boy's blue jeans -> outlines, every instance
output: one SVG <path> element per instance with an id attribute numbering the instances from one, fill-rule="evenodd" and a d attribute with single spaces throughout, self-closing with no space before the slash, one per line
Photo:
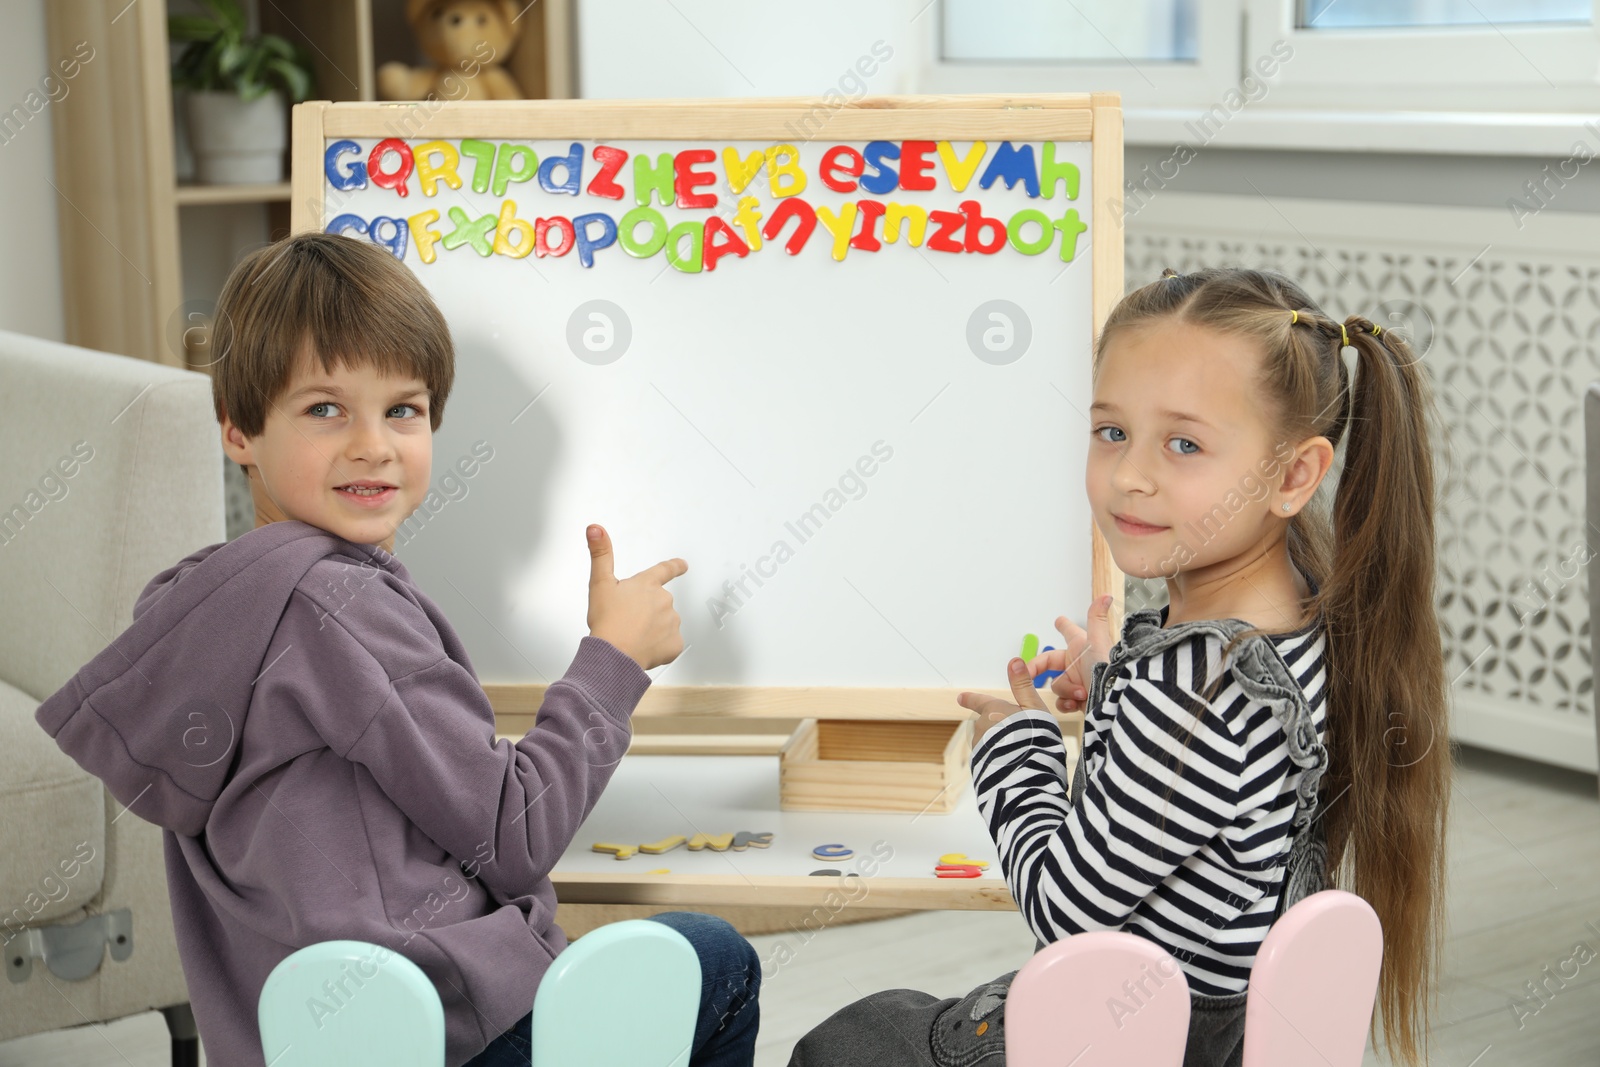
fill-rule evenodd
<path id="1" fill-rule="evenodd" d="M 681 933 L 697 951 L 702 973 L 701 1005 L 688 1067 L 752 1067 L 759 1020 L 758 996 L 761 979 L 761 961 L 753 946 L 723 918 L 701 913 L 678 911 L 651 916 L 650 920 L 664 923 Z M 529 1067 L 531 1056 L 532 1012 L 494 1040 L 464 1067 Z"/>

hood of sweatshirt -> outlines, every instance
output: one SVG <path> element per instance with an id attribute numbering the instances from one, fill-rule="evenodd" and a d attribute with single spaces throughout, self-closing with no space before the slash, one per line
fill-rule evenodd
<path id="1" fill-rule="evenodd" d="M 185 836 L 200 836 L 232 769 L 255 681 L 267 666 L 262 660 L 293 591 L 316 562 L 332 556 L 411 580 L 401 562 L 378 546 L 353 543 L 310 524 L 289 520 L 262 525 L 232 540 L 201 548 L 152 578 L 133 607 L 133 623 L 36 710 L 36 721 L 88 772 L 98 777 L 123 806 L 151 823 Z"/>
<path id="2" fill-rule="evenodd" d="M 299 947 L 326 940 L 360 940 L 401 953 L 429 976 L 445 1010 L 447 1064 L 463 1064 L 526 1014 L 544 973 L 566 945 L 550 874 L 608 782 L 618 759 L 594 760 L 596 745 L 628 747 L 631 714 L 651 681 L 637 661 L 600 637 L 584 636 L 566 673 L 547 687 L 535 728 L 516 741 L 495 736 L 495 712 L 449 620 L 387 552 L 302 523 L 282 520 L 197 551 L 152 579 L 136 603 L 133 623 L 38 709 L 37 721 L 132 813 L 162 827 L 174 936 L 209 1061 L 234 1067 L 268 1067 L 255 1016 L 261 990 L 273 969 Z"/>

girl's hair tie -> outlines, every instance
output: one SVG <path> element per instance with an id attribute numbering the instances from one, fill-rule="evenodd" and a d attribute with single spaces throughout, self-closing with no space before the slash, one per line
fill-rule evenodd
<path id="1" fill-rule="evenodd" d="M 1298 310 L 1291 310 L 1291 324 L 1298 324 Z"/>
<path id="2" fill-rule="evenodd" d="M 1340 323 L 1342 343 L 1341 341 L 1341 347 L 1345 347 L 1349 346 L 1349 340 L 1345 325 Z"/>

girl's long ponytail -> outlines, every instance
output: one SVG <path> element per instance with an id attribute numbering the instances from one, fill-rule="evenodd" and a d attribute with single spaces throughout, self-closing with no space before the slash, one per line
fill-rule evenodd
<path id="1" fill-rule="evenodd" d="M 1333 504 L 1331 568 L 1318 597 L 1329 627 L 1329 771 L 1322 791 L 1331 870 L 1338 872 L 1349 858 L 1348 888 L 1369 902 L 1383 923 L 1384 955 L 1378 999 L 1386 1044 L 1413 1064 L 1426 1046 L 1428 1005 L 1420 1002 L 1436 988 L 1443 942 L 1446 831 L 1451 769 L 1444 656 L 1435 606 L 1435 488 L 1429 420 L 1433 412 L 1430 387 L 1407 343 L 1357 315 L 1343 321 L 1344 336 L 1357 355 L 1344 457 Z"/>

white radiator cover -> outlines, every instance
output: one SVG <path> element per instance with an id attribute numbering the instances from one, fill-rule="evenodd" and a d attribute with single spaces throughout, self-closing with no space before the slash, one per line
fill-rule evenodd
<path id="1" fill-rule="evenodd" d="M 1356 312 L 1387 328 L 1403 329 L 1423 351 L 1446 440 L 1437 441 L 1438 609 L 1451 684 L 1453 740 L 1580 770 L 1597 771 L 1585 521 L 1584 389 L 1600 375 L 1600 216 L 1543 210 L 1518 226 L 1511 210 L 1270 197 L 1188 194 L 1162 189 L 1135 199 L 1126 222 L 1126 280 L 1130 291 L 1157 278 L 1165 266 L 1180 271 L 1225 264 L 1278 269 L 1295 279 L 1336 320 Z"/>

